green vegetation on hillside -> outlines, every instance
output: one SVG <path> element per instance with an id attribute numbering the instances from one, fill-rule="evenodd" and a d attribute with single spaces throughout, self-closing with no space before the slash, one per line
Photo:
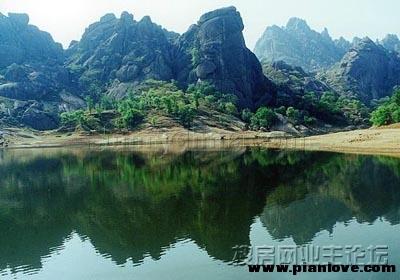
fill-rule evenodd
<path id="1" fill-rule="evenodd" d="M 118 101 L 106 96 L 97 99 L 87 98 L 87 109 L 70 112 L 61 114 L 61 119 L 62 125 L 71 127 L 81 126 L 90 130 L 102 130 L 105 126 L 109 128 L 128 129 L 134 128 L 141 124 L 148 117 L 151 124 L 156 124 L 158 115 L 169 117 L 175 120 L 185 127 L 190 128 L 195 118 L 205 109 L 215 110 L 233 115 L 237 114 L 236 102 L 236 97 L 232 95 L 219 93 L 214 87 L 207 83 L 201 83 L 197 85 L 190 85 L 186 91 L 180 90 L 174 82 L 170 83 L 159 81 L 150 80 L 145 83 L 145 89 L 140 92 L 135 92 L 131 91 L 125 99 Z M 113 119 L 106 125 L 102 116 L 108 113 Z"/>
<path id="2" fill-rule="evenodd" d="M 387 125 L 400 122 L 400 89 L 397 89 L 389 100 L 385 102 L 381 105 L 374 111 L 372 112 L 370 121 L 374 126 L 378 126 Z"/>
<path id="3" fill-rule="evenodd" d="M 301 96 L 294 97 L 294 99 L 298 99 L 298 102 L 294 102 L 290 105 L 283 105 L 275 109 L 275 112 L 287 117 L 289 121 L 295 124 L 311 125 L 315 125 L 318 120 L 335 126 L 358 125 L 364 124 L 368 122 L 369 110 L 363 103 L 358 100 L 340 96 L 336 93 L 328 91 L 321 94 L 319 94 L 312 92 L 308 92 Z M 278 104 L 284 104 L 284 102 L 278 102 Z"/>
<path id="4" fill-rule="evenodd" d="M 86 98 L 86 109 L 69 112 L 61 114 L 61 124 L 65 127 L 74 128 L 79 127 L 85 130 L 105 131 L 134 129 L 142 124 L 147 123 L 156 128 L 161 117 L 168 117 L 187 128 L 191 128 L 195 120 L 205 112 L 219 112 L 229 116 L 241 118 L 251 130 L 270 129 L 279 122 L 279 114 L 295 125 L 316 126 L 322 123 L 326 123 L 339 126 L 343 126 L 351 124 L 361 124 L 368 120 L 369 111 L 360 101 L 344 98 L 333 92 L 325 92 L 321 94 L 309 92 L 301 96 L 300 100 L 291 105 L 270 107 L 263 106 L 254 111 L 247 109 L 238 112 L 236 96 L 219 92 L 209 83 L 203 82 L 196 85 L 191 85 L 185 90 L 180 89 L 174 82 L 147 80 L 140 89 L 130 90 L 124 99 L 120 100 L 114 99 L 108 95 L 101 94 L 91 95 Z"/>
<path id="5" fill-rule="evenodd" d="M 316 118 L 331 124 L 338 125 L 361 124 L 366 122 L 368 118 L 368 108 L 361 102 L 355 99 L 351 99 L 341 96 L 336 93 L 328 91 L 323 93 L 320 97 L 313 93 L 306 93 L 303 97 L 303 102 L 301 105 L 304 109 L 310 115 Z"/>
<path id="6" fill-rule="evenodd" d="M 250 122 L 250 127 L 255 130 L 262 129 L 260 128 L 270 129 L 270 128 L 274 123 L 276 119 L 276 115 L 274 111 L 273 110 L 266 107 L 260 107 L 254 114 L 248 111 L 244 110 L 243 110 L 242 114 L 242 118 L 246 121 L 246 120 Z"/>

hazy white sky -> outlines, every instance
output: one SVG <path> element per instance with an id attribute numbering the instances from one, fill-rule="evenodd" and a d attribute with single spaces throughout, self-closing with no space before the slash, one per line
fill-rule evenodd
<path id="1" fill-rule="evenodd" d="M 79 39 L 87 26 L 97 20 L 106 13 L 112 12 L 119 16 L 121 12 L 125 10 L 133 14 L 137 20 L 146 15 L 150 15 L 153 21 L 172 31 L 182 33 L 205 12 L 221 7 L 233 5 L 237 7 L 243 18 L 245 25 L 245 36 L 248 47 L 252 49 L 255 43 L 267 26 L 275 24 L 280 26 L 285 25 L 288 19 L 293 16 L 304 18 L 312 28 L 320 31 L 326 26 L 329 30 L 332 37 L 336 38 L 342 35 L 349 39 L 355 36 L 363 37 L 368 36 L 374 39 L 383 37 L 387 33 L 400 34 L 400 0 L 394 0 L 268 0 L 176 0 L 0 0 L 0 11 L 4 14 L 11 12 L 24 12 L 29 14 L 31 24 L 37 25 L 41 29 L 51 33 L 56 41 L 61 42 L 66 48 L 70 41 Z"/>

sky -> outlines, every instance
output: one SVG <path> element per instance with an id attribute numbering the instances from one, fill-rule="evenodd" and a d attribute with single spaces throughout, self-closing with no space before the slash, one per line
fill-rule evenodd
<path id="1" fill-rule="evenodd" d="M 180 33 L 185 32 L 191 24 L 195 23 L 202 14 L 213 9 L 229 6 L 236 6 L 242 16 L 245 26 L 244 35 L 248 46 L 251 50 L 267 26 L 273 25 L 284 26 L 290 17 L 299 17 L 305 19 L 314 30 L 321 31 L 327 27 L 332 37 L 336 38 L 343 36 L 347 39 L 351 39 L 355 36 L 362 37 L 368 36 L 372 39 L 383 38 L 386 34 L 391 33 L 400 35 L 400 0 L 338 0 L 332 1 L 322 0 L 187 0 L 32 0 L 0 0 L 0 12 L 6 15 L 10 12 L 23 12 L 29 14 L 31 24 L 38 26 L 42 30 L 51 33 L 55 41 L 62 43 L 67 48 L 71 40 L 79 40 L 88 25 L 98 20 L 102 15 L 112 12 L 119 16 L 123 10 L 133 14 L 137 21 L 148 14 L 155 23 L 162 25 L 166 29 Z"/>

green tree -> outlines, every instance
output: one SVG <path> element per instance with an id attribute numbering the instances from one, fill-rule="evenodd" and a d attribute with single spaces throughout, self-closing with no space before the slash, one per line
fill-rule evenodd
<path id="1" fill-rule="evenodd" d="M 225 103 L 225 109 L 226 113 L 232 115 L 236 115 L 237 113 L 237 109 L 235 105 L 235 104 L 232 103 L 232 102 L 229 102 Z"/>
<path id="2" fill-rule="evenodd" d="M 90 96 L 86 96 L 85 99 L 87 107 L 87 109 L 89 112 L 93 112 L 92 111 L 94 108 L 94 101 L 92 97 Z"/>
<path id="3" fill-rule="evenodd" d="M 273 124 L 276 118 L 274 111 L 266 107 L 260 107 L 251 119 L 251 126 L 254 128 L 260 128 L 264 127 L 269 129 Z"/>
<path id="4" fill-rule="evenodd" d="M 241 118 L 244 122 L 249 123 L 251 122 L 251 118 L 252 118 L 254 114 L 248 109 L 246 108 L 247 109 L 243 109 L 241 113 Z"/>
<path id="5" fill-rule="evenodd" d="M 178 116 L 180 121 L 182 125 L 188 128 L 190 128 L 191 127 L 196 114 L 195 112 L 196 112 L 194 108 L 190 105 L 184 104 L 186 105 L 183 105 L 179 106 Z"/>
<path id="6" fill-rule="evenodd" d="M 380 106 L 374 111 L 372 112 L 370 120 L 373 125 L 377 126 L 388 125 L 394 123 L 400 122 L 400 89 L 396 89 L 398 90 L 395 90 L 392 96 L 389 101 L 385 103 Z"/>
<path id="7" fill-rule="evenodd" d="M 85 118 L 85 112 L 82 110 L 77 110 L 75 111 L 69 112 L 65 112 L 61 114 L 61 123 L 62 125 L 71 126 L 83 125 Z"/>
<path id="8" fill-rule="evenodd" d="M 200 64 L 200 62 L 201 58 L 199 49 L 195 47 L 193 47 L 190 51 L 192 58 L 191 57 L 192 66 L 195 67 L 199 64 Z"/>
<path id="9" fill-rule="evenodd" d="M 288 107 L 286 111 L 286 115 L 292 122 L 296 123 L 300 123 L 301 121 L 301 116 L 302 116 L 299 110 L 292 107 Z"/>
<path id="10" fill-rule="evenodd" d="M 389 124 L 392 122 L 391 113 L 388 105 L 385 105 L 381 106 L 371 114 L 371 121 L 374 126 L 380 126 Z"/>

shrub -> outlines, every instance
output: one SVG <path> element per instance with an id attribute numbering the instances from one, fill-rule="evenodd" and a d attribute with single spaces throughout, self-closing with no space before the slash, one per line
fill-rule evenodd
<path id="1" fill-rule="evenodd" d="M 121 117 L 123 121 L 124 127 L 128 128 L 132 128 L 136 126 L 142 121 L 144 116 L 143 115 L 139 110 L 135 109 L 129 109 L 129 110 L 121 112 Z"/>
<path id="2" fill-rule="evenodd" d="M 388 125 L 394 123 L 400 122 L 400 90 L 396 90 L 393 94 L 389 101 L 388 101 L 380 106 L 374 111 L 371 114 L 370 122 L 374 125 L 377 126 Z"/>
<path id="3" fill-rule="evenodd" d="M 286 111 L 286 115 L 289 119 L 290 120 L 295 123 L 299 123 L 302 122 L 302 118 L 301 112 L 297 109 L 292 108 L 294 107 L 288 107 Z"/>
<path id="4" fill-rule="evenodd" d="M 273 124 L 276 118 L 276 117 L 275 113 L 271 109 L 264 107 L 260 107 L 251 119 L 251 126 L 256 129 L 262 128 L 262 127 L 266 128 L 270 128 Z"/>
<path id="5" fill-rule="evenodd" d="M 61 123 L 62 125 L 71 126 L 76 126 L 84 123 L 85 116 L 85 112 L 82 110 L 76 110 L 78 111 L 66 112 L 62 113 L 61 116 Z"/>
<path id="6" fill-rule="evenodd" d="M 314 125 L 316 122 L 317 121 L 316 118 L 309 116 L 306 115 L 306 117 L 305 115 L 303 121 L 305 125 Z"/>
<path id="7" fill-rule="evenodd" d="M 378 126 L 386 125 L 390 123 L 391 123 L 391 113 L 388 105 L 384 105 L 382 106 L 381 106 L 371 114 L 371 121 L 373 125 Z"/>
<path id="8" fill-rule="evenodd" d="M 177 114 L 180 121 L 182 125 L 188 128 L 190 128 L 195 117 L 196 113 L 195 108 L 194 108 L 190 105 L 185 105 L 187 104 L 179 106 L 178 114 Z"/>
<path id="9" fill-rule="evenodd" d="M 225 109 L 226 113 L 232 115 L 236 115 L 237 113 L 237 109 L 235 105 L 235 104 L 232 103 L 232 102 L 229 102 L 225 103 Z"/>
<path id="10" fill-rule="evenodd" d="M 249 123 L 251 122 L 251 118 L 252 118 L 254 114 L 248 109 L 247 108 L 243 110 L 242 110 L 241 114 L 241 118 L 244 122 Z"/>
<path id="11" fill-rule="evenodd" d="M 195 67 L 199 64 L 200 64 L 201 57 L 200 55 L 200 51 L 197 49 L 199 48 L 193 47 L 190 51 L 192 58 L 191 57 L 192 66 Z"/>

